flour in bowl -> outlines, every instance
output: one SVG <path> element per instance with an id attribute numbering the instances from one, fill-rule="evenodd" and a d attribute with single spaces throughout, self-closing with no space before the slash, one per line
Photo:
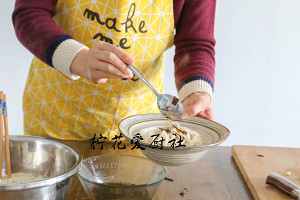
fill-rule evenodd
<path id="1" fill-rule="evenodd" d="M 37 181 L 43 180 L 49 178 L 48 176 L 43 175 L 31 172 L 19 172 L 17 173 L 13 173 L 11 174 L 11 178 L 7 179 L 7 176 L 3 176 L 1 180 L 0 178 L 0 184 L 6 184 L 21 183 L 25 183 Z"/>

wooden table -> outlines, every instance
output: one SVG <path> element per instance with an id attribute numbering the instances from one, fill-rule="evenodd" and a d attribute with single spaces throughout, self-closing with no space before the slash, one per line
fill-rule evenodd
<path id="1" fill-rule="evenodd" d="M 174 179 L 174 182 L 164 180 L 154 197 L 153 200 L 174 200 L 178 199 L 193 200 L 244 200 L 253 199 L 253 198 L 236 165 L 231 155 L 231 147 L 218 146 L 209 150 L 205 156 L 196 162 L 188 166 L 174 167 L 167 167 L 167 177 Z M 113 144 L 106 144 L 103 148 L 103 150 L 96 148 L 101 147 L 96 145 L 95 151 L 90 148 L 91 142 L 73 141 L 63 141 L 77 148 L 82 154 L 84 158 L 101 154 L 126 154 L 142 156 L 144 157 L 140 150 L 131 150 L 131 145 L 126 143 L 126 149 L 121 150 L 119 149 L 114 150 L 111 146 Z M 68 200 L 87 200 L 88 198 L 76 174 L 74 179 L 70 194 L 69 195 Z M 183 197 L 179 195 L 183 188 L 187 188 L 188 192 Z"/>

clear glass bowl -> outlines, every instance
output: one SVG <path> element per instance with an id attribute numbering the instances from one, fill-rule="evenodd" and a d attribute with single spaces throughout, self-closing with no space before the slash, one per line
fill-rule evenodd
<path id="1" fill-rule="evenodd" d="M 88 158 L 83 160 L 83 164 L 78 173 L 78 176 L 86 192 L 90 199 L 101 200 L 141 200 L 139 199 L 148 200 L 152 199 L 166 175 L 166 170 L 164 166 L 155 163 L 148 159 L 136 156 L 124 155 L 117 155 L 107 154 Z"/>

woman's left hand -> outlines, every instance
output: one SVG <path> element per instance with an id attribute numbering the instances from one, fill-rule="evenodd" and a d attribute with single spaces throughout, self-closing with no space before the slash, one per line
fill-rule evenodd
<path id="1" fill-rule="evenodd" d="M 215 121 L 214 115 L 213 112 L 211 105 L 211 98 L 209 94 L 202 92 L 196 92 L 192 94 L 185 99 L 182 104 L 184 109 L 183 113 L 181 117 L 184 119 L 189 118 L 187 117 L 197 116 L 209 119 Z"/>

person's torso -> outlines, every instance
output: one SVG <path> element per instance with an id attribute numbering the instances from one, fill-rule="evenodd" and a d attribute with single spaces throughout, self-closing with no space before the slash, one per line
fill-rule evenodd
<path id="1" fill-rule="evenodd" d="M 110 79 L 104 84 L 96 85 L 83 78 L 75 81 L 69 79 L 56 70 L 34 58 L 29 74 L 24 94 L 25 134 L 41 135 L 61 139 L 87 139 L 93 137 L 93 133 L 105 135 L 110 139 L 115 135 L 119 134 L 117 128 L 119 121 L 127 116 L 142 113 L 157 112 L 156 98 L 140 79 L 135 76 L 131 79 L 125 80 Z M 163 85 L 164 61 L 163 52 L 173 44 L 174 32 L 173 5 L 172 0 L 132 1 L 103 0 L 81 1 L 71 1 L 58 0 L 56 8 L 57 12 L 54 18 L 57 24 L 76 40 L 91 48 L 99 40 L 116 45 L 131 55 L 134 60 L 134 65 L 139 71 L 159 93 L 163 93 Z"/>

